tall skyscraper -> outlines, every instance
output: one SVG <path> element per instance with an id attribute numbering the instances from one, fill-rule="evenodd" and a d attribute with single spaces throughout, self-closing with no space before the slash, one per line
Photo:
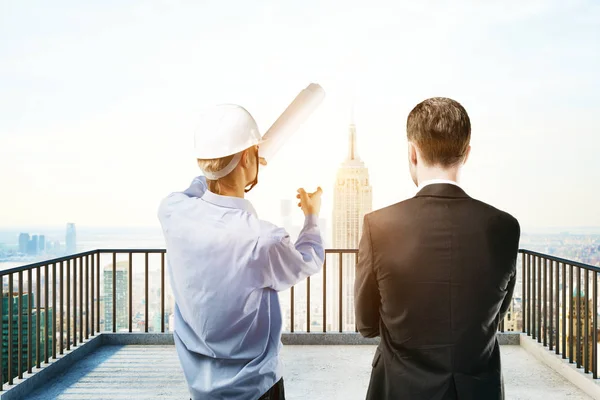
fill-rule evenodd
<path id="1" fill-rule="evenodd" d="M 25 254 L 28 252 L 28 248 L 30 239 L 30 235 L 27 233 L 21 233 L 19 236 L 19 252 L 23 254 Z"/>
<path id="2" fill-rule="evenodd" d="M 37 255 L 38 253 L 38 235 L 33 235 L 29 243 L 28 250 L 28 254 L 33 255 Z"/>
<path id="3" fill-rule="evenodd" d="M 364 163 L 360 158 L 357 151 L 356 128 L 353 122 L 349 127 L 349 145 L 347 157 L 338 170 L 334 191 L 332 231 L 332 244 L 334 249 L 354 249 L 358 248 L 361 235 L 364 216 L 372 210 L 372 188 L 370 184 L 368 170 Z M 342 331 L 355 331 L 353 284 L 355 276 L 355 264 L 356 256 L 352 254 L 347 254 L 342 257 L 342 324 Z M 328 302 L 329 314 L 332 318 L 330 328 L 339 330 L 339 300 L 340 282 L 339 257 L 336 256 L 328 266 Z"/>
<path id="4" fill-rule="evenodd" d="M 43 253 L 44 253 L 46 249 L 46 245 L 45 236 L 43 235 L 39 235 L 38 240 L 38 254 Z"/>
<path id="5" fill-rule="evenodd" d="M 129 324 L 128 320 L 129 310 L 128 292 L 129 282 L 129 261 L 121 261 L 116 264 L 116 308 L 117 312 L 116 319 L 116 330 L 123 329 L 128 329 Z M 113 263 L 105 266 L 103 270 L 104 277 L 103 286 L 104 290 L 103 297 L 103 301 L 105 330 L 110 331 L 113 329 Z"/>
<path id="6" fill-rule="evenodd" d="M 75 224 L 73 223 L 68 223 L 66 229 L 66 254 L 69 255 L 73 254 L 77 252 L 76 239 L 76 231 Z"/>

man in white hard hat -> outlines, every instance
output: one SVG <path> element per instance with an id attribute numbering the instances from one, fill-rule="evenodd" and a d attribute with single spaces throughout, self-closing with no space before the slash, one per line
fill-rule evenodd
<path id="1" fill-rule="evenodd" d="M 259 219 L 252 205 L 243 195 L 257 184 L 259 163 L 266 164 L 258 155 L 261 138 L 255 121 L 244 108 L 234 105 L 220 105 L 204 114 L 195 135 L 195 152 L 204 175 L 195 179 L 186 191 L 172 194 L 161 203 L 158 214 L 166 241 L 170 279 L 175 299 L 175 345 L 193 399 L 270 400 L 285 398 L 279 353 L 281 345 L 282 321 L 278 292 L 287 289 L 321 269 L 324 259 L 324 248 L 317 222 L 321 200 L 321 189 L 309 194 L 302 189 L 298 190 L 299 205 L 305 214 L 305 224 L 294 245 L 284 229 Z"/>

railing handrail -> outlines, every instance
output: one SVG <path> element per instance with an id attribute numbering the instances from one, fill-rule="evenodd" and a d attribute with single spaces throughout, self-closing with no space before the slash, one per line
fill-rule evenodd
<path id="1" fill-rule="evenodd" d="M 554 256 L 525 249 L 519 249 L 517 253 L 534 256 L 564 264 L 592 271 L 600 272 L 600 268 L 592 265 L 583 263 Z"/>
<path id="2" fill-rule="evenodd" d="M 138 254 L 157 254 L 166 253 L 166 249 L 144 249 L 139 248 L 135 249 L 97 249 L 37 262 L 0 271 L 0 277 L 9 274 L 45 266 L 45 265 L 58 263 L 89 255 L 118 253 L 119 254 L 129 253 Z M 593 271 L 600 272 L 600 267 L 558 257 L 525 249 L 519 249 L 517 253 L 540 257 L 557 262 Z M 358 249 L 325 249 L 325 254 L 335 254 L 339 253 L 352 254 L 358 253 Z"/>
<path id="3" fill-rule="evenodd" d="M 99 250 L 92 250 L 90 251 L 82 252 L 56 258 L 33 263 L 17 267 L 7 269 L 0 271 L 0 277 L 13 273 L 26 271 L 40 267 L 52 264 L 57 264 L 61 262 L 68 261 L 73 259 L 97 254 Z"/>

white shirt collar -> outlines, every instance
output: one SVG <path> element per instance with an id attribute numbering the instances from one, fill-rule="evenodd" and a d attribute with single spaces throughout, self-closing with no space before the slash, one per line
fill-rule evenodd
<path id="1" fill-rule="evenodd" d="M 444 179 L 430 179 L 432 180 L 428 180 L 421 182 L 418 186 L 418 192 L 426 186 L 434 184 L 451 184 L 460 187 L 460 185 L 455 181 Z"/>

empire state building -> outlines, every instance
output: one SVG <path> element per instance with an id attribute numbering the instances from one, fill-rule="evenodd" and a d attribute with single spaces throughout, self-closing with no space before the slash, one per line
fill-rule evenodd
<path id="1" fill-rule="evenodd" d="M 356 139 L 356 128 L 353 122 L 349 127 L 349 134 L 348 153 L 346 159 L 338 169 L 334 192 L 333 215 L 333 248 L 338 249 L 357 249 L 360 241 L 364 216 L 372 210 L 372 189 L 370 185 L 368 169 L 358 155 Z M 339 306 L 340 276 L 342 281 L 342 322 L 341 331 L 355 331 L 354 306 L 354 285 L 356 258 L 356 254 L 343 254 L 342 259 L 342 270 L 340 274 L 339 257 L 337 256 L 329 269 L 330 297 L 328 301 L 329 314 L 334 318 L 331 323 L 332 330 L 339 329 L 340 313 Z"/>

